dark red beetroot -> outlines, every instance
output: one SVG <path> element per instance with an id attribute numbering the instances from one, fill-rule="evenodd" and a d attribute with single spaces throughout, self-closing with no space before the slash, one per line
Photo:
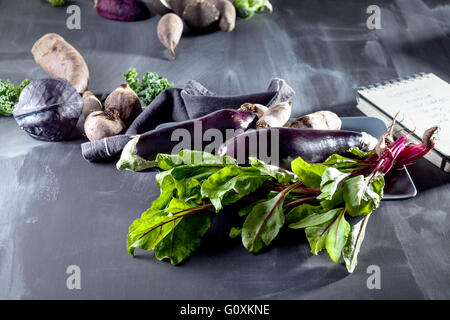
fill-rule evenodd
<path id="1" fill-rule="evenodd" d="M 182 142 L 186 142 L 189 144 L 183 148 L 186 149 L 213 151 L 204 149 L 208 145 L 215 145 L 217 149 L 222 142 L 236 134 L 241 133 L 251 127 L 256 121 L 257 116 L 252 112 L 248 112 L 229 109 L 225 109 L 217 111 L 196 119 L 184 121 L 170 126 L 148 132 L 140 136 L 139 140 L 136 146 L 136 154 L 145 159 L 153 159 L 159 153 L 177 153 L 181 150 L 174 150 L 174 147 L 178 145 Z"/>
<path id="2" fill-rule="evenodd" d="M 323 161 L 332 154 L 342 152 L 356 146 L 362 148 L 366 145 L 377 143 L 371 136 L 357 132 L 338 130 L 322 130 L 287 128 L 271 128 L 248 131 L 226 141 L 218 150 L 218 155 L 227 155 L 236 158 L 242 164 L 248 161 L 249 156 L 255 157 L 281 167 L 290 169 L 290 162 L 300 156 L 306 161 L 312 163 L 317 163 Z"/>
<path id="3" fill-rule="evenodd" d="M 150 12 L 148 8 L 145 3 L 139 0 L 94 0 L 94 7 L 97 11 L 100 16 L 106 19 L 112 20 L 125 21 L 135 21 L 148 19 L 150 16 Z"/>

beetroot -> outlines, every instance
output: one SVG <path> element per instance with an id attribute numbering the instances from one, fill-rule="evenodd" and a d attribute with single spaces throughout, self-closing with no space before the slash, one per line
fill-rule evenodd
<path id="1" fill-rule="evenodd" d="M 126 130 L 126 126 L 119 116 L 119 112 L 115 109 L 111 109 L 106 111 L 95 111 L 89 114 L 86 119 L 84 125 L 85 133 L 89 140 L 92 141 L 100 140 L 104 138 L 117 135 L 122 133 Z"/>
<path id="2" fill-rule="evenodd" d="M 150 12 L 148 8 L 145 3 L 139 0 L 94 0 L 94 7 L 99 15 L 105 19 L 123 21 L 135 21 L 148 19 L 150 16 Z"/>

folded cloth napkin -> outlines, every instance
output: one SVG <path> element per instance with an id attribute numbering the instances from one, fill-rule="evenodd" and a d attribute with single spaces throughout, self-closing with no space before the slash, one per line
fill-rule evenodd
<path id="1" fill-rule="evenodd" d="M 267 90 L 263 92 L 239 96 L 223 97 L 217 96 L 196 81 L 192 80 L 185 85 L 183 89 L 177 88 L 170 88 L 165 90 L 155 98 L 133 122 L 128 129 L 125 134 L 110 137 L 100 140 L 81 144 L 82 154 L 85 159 L 89 161 L 98 161 L 111 159 L 120 154 L 125 145 L 135 136 L 153 130 L 158 124 L 166 122 L 178 122 L 198 118 L 218 110 L 225 109 L 236 109 L 246 102 L 262 104 L 268 107 L 272 106 L 281 102 L 288 101 L 295 93 L 293 89 L 282 79 L 275 78 L 271 80 Z"/>

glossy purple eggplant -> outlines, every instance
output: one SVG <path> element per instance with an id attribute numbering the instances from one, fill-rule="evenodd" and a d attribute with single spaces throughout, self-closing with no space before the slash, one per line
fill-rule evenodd
<path id="1" fill-rule="evenodd" d="M 238 159 L 238 163 L 243 164 L 248 162 L 248 157 L 255 157 L 274 165 L 289 169 L 291 161 L 300 156 L 306 161 L 312 163 L 322 162 L 328 157 L 333 154 L 343 152 L 353 147 L 370 148 L 376 144 L 376 139 L 367 134 L 358 132 L 338 130 L 320 130 L 289 128 L 274 128 L 251 130 L 238 135 L 226 141 L 217 151 L 217 155 L 227 155 Z"/>
<path id="2" fill-rule="evenodd" d="M 135 21 L 148 19 L 150 16 L 150 12 L 147 6 L 143 1 L 139 0 L 94 0 L 94 6 L 100 16 L 106 19 L 112 20 L 123 21 Z"/>
<path id="3" fill-rule="evenodd" d="M 136 154 L 145 159 L 152 159 L 159 153 L 177 153 L 182 149 L 191 149 L 212 152 L 211 148 L 215 151 L 223 142 L 232 137 L 243 132 L 255 124 L 257 116 L 252 112 L 239 111 L 230 109 L 225 109 L 214 112 L 202 117 L 177 123 L 173 125 L 150 131 L 140 136 L 138 143 L 136 145 Z"/>

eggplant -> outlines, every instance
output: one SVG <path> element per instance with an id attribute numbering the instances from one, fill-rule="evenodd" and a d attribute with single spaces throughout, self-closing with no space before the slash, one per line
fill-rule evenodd
<path id="1" fill-rule="evenodd" d="M 203 117 L 178 123 L 173 125 L 156 130 L 151 131 L 141 136 L 136 146 L 136 154 L 141 157 L 147 159 L 155 156 L 159 153 L 171 153 L 173 147 L 177 145 L 179 141 L 172 141 L 172 136 L 175 130 L 180 129 L 189 134 L 193 150 L 203 150 L 205 146 L 212 142 L 204 138 L 204 133 L 210 129 L 218 129 L 224 137 L 227 129 L 242 130 L 246 130 L 256 121 L 256 115 L 251 112 L 240 111 L 229 109 L 217 111 Z M 196 132 L 196 125 L 198 129 Z M 199 134 L 202 136 L 195 136 Z"/>
<path id="2" fill-rule="evenodd" d="M 116 166 L 120 170 L 126 169 L 138 171 L 143 169 L 142 165 L 137 168 L 135 160 L 137 157 L 140 162 L 148 161 L 147 168 L 154 166 L 151 162 L 159 152 L 169 154 L 177 153 L 182 149 L 188 149 L 212 152 L 213 149 L 219 148 L 223 141 L 243 132 L 254 125 L 257 120 L 257 115 L 252 112 L 229 109 L 223 109 L 196 119 L 180 122 L 173 125 L 153 130 L 138 136 L 134 139 L 128 142 L 129 146 L 126 145 Z"/>
<path id="3" fill-rule="evenodd" d="M 290 169 L 290 162 L 300 156 L 307 162 L 314 163 L 323 162 L 326 158 L 335 153 L 339 153 L 344 152 L 353 147 L 359 147 L 363 149 L 370 150 L 376 145 L 377 139 L 365 133 L 340 130 L 321 130 L 289 128 L 281 127 L 283 128 L 272 128 L 253 130 L 247 131 L 228 140 L 218 148 L 217 155 L 227 155 L 237 159 L 239 164 L 244 164 L 248 163 L 248 157 L 255 157 L 266 162 L 286 169 Z"/>

